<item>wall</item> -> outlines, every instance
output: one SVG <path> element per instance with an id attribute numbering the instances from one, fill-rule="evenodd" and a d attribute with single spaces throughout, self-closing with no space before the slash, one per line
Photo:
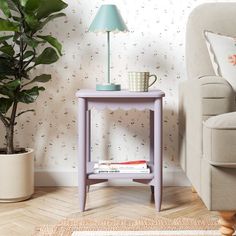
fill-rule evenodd
<path id="1" fill-rule="evenodd" d="M 77 147 L 77 104 L 75 96 L 76 89 L 87 88 L 94 88 L 96 83 L 103 81 L 106 71 L 106 35 L 100 34 L 88 33 L 87 30 L 100 5 L 106 3 L 116 3 L 129 29 L 128 33 L 111 34 L 112 60 L 111 64 L 112 70 L 111 74 L 113 82 L 120 82 L 123 88 L 127 88 L 127 71 L 149 71 L 158 75 L 159 81 L 152 88 L 165 90 L 166 96 L 164 102 L 164 167 L 167 171 L 166 179 L 170 178 L 168 184 L 174 184 L 175 176 L 170 174 L 173 170 L 179 176 L 177 149 L 178 135 L 178 116 L 177 112 L 178 98 L 178 83 L 186 79 L 184 59 L 185 29 L 188 15 L 195 6 L 208 1 L 200 0 L 131 0 L 127 1 L 123 0 L 106 1 L 102 0 L 66 0 L 69 5 L 66 11 L 67 17 L 56 20 L 48 25 L 45 34 L 52 33 L 63 43 L 63 56 L 58 63 L 51 66 L 43 66 L 37 69 L 34 74 L 49 72 L 53 74 L 53 80 L 46 85 L 47 90 L 38 99 L 36 103 L 30 106 L 37 111 L 33 114 L 27 114 L 19 120 L 16 130 L 16 145 L 21 146 L 27 146 L 35 148 L 35 165 L 38 173 L 37 184 L 75 184 L 75 179 Z M 148 158 L 148 112 L 128 111 L 117 111 L 93 112 L 92 155 L 94 159 L 105 158 L 109 154 L 111 158 L 122 160 Z M 1 126 L 1 145 L 3 142 L 3 134 Z M 183 177 L 179 184 L 185 184 Z"/>

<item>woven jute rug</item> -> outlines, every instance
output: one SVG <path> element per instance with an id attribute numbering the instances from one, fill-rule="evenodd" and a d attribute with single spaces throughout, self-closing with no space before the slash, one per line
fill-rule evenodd
<path id="1" fill-rule="evenodd" d="M 187 235 L 189 236 L 194 235 L 217 235 L 216 233 L 219 227 L 216 219 L 202 218 L 195 219 L 189 218 L 183 218 L 171 219 L 160 217 L 150 219 L 129 220 L 123 219 L 110 220 L 82 219 L 68 219 L 60 221 L 57 225 L 45 225 L 37 228 L 33 236 L 68 236 L 99 235 L 99 236 L 106 235 L 139 235 L 137 236 L 146 235 Z"/>

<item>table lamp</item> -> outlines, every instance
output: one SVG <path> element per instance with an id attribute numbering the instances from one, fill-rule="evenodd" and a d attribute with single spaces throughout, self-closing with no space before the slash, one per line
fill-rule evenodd
<path id="1" fill-rule="evenodd" d="M 119 84 L 115 84 L 110 82 L 110 32 L 128 31 L 128 30 L 120 14 L 116 5 L 102 5 L 89 28 L 90 33 L 91 32 L 106 32 L 107 34 L 107 45 L 108 43 L 107 50 L 108 55 L 107 62 L 107 79 L 106 83 L 96 85 L 96 90 L 99 91 L 119 91 L 121 87 Z"/>

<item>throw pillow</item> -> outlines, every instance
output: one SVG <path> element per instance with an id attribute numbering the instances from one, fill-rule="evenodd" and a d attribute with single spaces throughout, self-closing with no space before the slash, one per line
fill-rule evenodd
<path id="1" fill-rule="evenodd" d="M 212 64 L 215 71 L 216 75 L 221 76 L 225 79 L 231 84 L 235 91 L 236 91 L 236 38 L 219 34 L 207 31 L 205 31 L 205 36 L 208 49 Z"/>

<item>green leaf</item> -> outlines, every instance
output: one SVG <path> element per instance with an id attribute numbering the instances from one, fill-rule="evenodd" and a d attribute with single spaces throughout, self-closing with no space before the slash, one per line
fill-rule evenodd
<path id="1" fill-rule="evenodd" d="M 52 48 L 48 47 L 49 48 L 44 49 L 44 51 L 36 58 L 34 62 L 35 62 L 35 66 L 41 64 L 51 64 L 55 62 L 59 59 L 59 56 L 58 56 L 56 51 Z"/>
<path id="2" fill-rule="evenodd" d="M 0 100 L 0 113 L 5 114 L 6 114 L 9 109 L 12 105 L 13 101 L 10 99 L 1 97 Z"/>
<path id="3" fill-rule="evenodd" d="M 0 31 L 18 31 L 19 27 L 18 29 L 18 24 L 10 21 L 6 20 L 0 18 Z"/>
<path id="4" fill-rule="evenodd" d="M 10 18 L 11 16 L 11 15 L 7 1 L 8 0 L 0 0 L 0 8 L 6 16 L 6 17 Z"/>
<path id="5" fill-rule="evenodd" d="M 61 11 L 62 10 L 68 6 L 66 3 L 60 0 L 41 0 L 41 4 L 37 12 L 37 16 L 39 20 L 40 19 L 48 17 L 50 14 Z"/>
<path id="6" fill-rule="evenodd" d="M 0 51 L 6 54 L 11 57 L 14 56 L 15 52 L 12 46 L 10 45 L 6 45 L 1 47 L 0 46 Z"/>
<path id="7" fill-rule="evenodd" d="M 32 83 L 37 82 L 45 83 L 49 81 L 50 79 L 51 81 L 51 75 L 49 74 L 43 74 L 39 76 L 37 76 L 28 84 Z"/>
<path id="8" fill-rule="evenodd" d="M 14 98 L 15 95 L 14 94 L 15 90 L 19 87 L 20 83 L 21 83 L 20 80 L 14 80 L 12 81 L 11 81 L 5 84 L 0 86 L 0 94 L 5 95 L 3 96 L 8 96 L 10 98 Z"/>
<path id="9" fill-rule="evenodd" d="M 37 10 L 39 7 L 41 3 L 41 1 L 37 0 L 28 0 L 25 5 L 25 11 L 29 13 L 31 13 Z"/>
<path id="10" fill-rule="evenodd" d="M 34 55 L 34 51 L 26 51 L 23 56 L 23 59 L 26 59 Z"/>
<path id="11" fill-rule="evenodd" d="M 36 86 L 28 90 L 22 90 L 18 95 L 17 100 L 20 102 L 28 104 L 31 103 L 35 102 L 35 101 L 39 95 L 40 90 L 41 91 L 44 91 L 45 89 L 44 87 L 40 87 Z"/>
<path id="12" fill-rule="evenodd" d="M 31 29 L 36 29 L 38 27 L 39 23 L 38 19 L 33 15 L 31 14 L 25 14 L 25 20 L 28 25 L 30 28 Z"/>
<path id="13" fill-rule="evenodd" d="M 21 5 L 21 6 L 25 7 L 28 0 L 19 0 Z"/>
<path id="14" fill-rule="evenodd" d="M 3 86 L 0 86 L 0 94 L 6 96 L 10 98 L 13 98 L 14 96 L 14 95 L 13 91 L 10 90 Z"/>
<path id="15" fill-rule="evenodd" d="M 23 41 L 28 45 L 33 48 L 36 48 L 40 42 L 37 40 L 31 37 L 28 37 L 28 36 L 24 34 L 22 37 L 23 37 Z"/>
<path id="16" fill-rule="evenodd" d="M 10 61 L 5 58 L 0 58 L 0 76 L 10 76 L 15 74 L 15 71 L 11 68 L 13 67 L 10 67 L 14 65 L 11 65 L 11 61 Z"/>
<path id="17" fill-rule="evenodd" d="M 20 85 L 21 83 L 19 79 L 16 79 L 4 85 L 4 87 L 8 89 L 13 91 L 17 89 Z"/>
<path id="18" fill-rule="evenodd" d="M 55 48 L 56 48 L 60 56 L 61 54 L 62 56 L 61 49 L 62 51 L 62 46 L 57 39 L 49 35 L 45 36 L 39 36 L 39 35 L 36 37 L 40 38 L 44 40 L 50 44 Z"/>
<path id="19" fill-rule="evenodd" d="M 4 36 L 0 37 L 0 43 L 2 43 L 9 39 L 13 37 L 13 35 L 7 35 L 9 36 Z"/>
<path id="20" fill-rule="evenodd" d="M 67 15 L 63 14 L 65 13 L 56 13 L 58 14 L 54 14 L 46 18 L 47 19 L 43 21 L 39 26 L 37 30 L 39 30 L 43 28 L 47 23 L 56 18 L 62 17 Z"/>

